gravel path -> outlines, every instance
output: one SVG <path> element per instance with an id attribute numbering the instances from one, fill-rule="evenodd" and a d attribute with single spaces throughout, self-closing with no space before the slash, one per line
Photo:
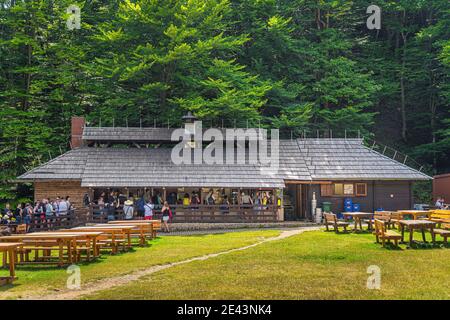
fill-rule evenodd
<path id="1" fill-rule="evenodd" d="M 152 266 L 143 270 L 139 270 L 129 274 L 113 277 L 91 282 L 87 284 L 78 290 L 66 290 L 58 292 L 54 294 L 34 296 L 31 295 L 21 298 L 27 300 L 32 300 L 36 299 L 43 300 L 69 300 L 78 299 L 85 295 L 89 295 L 102 290 L 110 289 L 114 287 L 125 285 L 142 277 L 147 276 L 156 272 L 180 265 L 196 261 L 201 261 L 227 254 L 252 248 L 267 242 L 280 240 L 308 231 L 319 230 L 319 227 L 305 227 L 295 229 L 283 230 L 281 234 L 275 237 L 267 238 L 253 244 L 216 253 L 200 256 L 177 262 L 161 265 Z M 221 232 L 225 232 L 222 229 Z"/>

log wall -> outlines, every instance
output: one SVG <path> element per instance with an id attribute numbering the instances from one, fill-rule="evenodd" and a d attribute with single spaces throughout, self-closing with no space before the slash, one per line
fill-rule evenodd
<path id="1" fill-rule="evenodd" d="M 88 188 L 81 187 L 81 181 L 36 181 L 34 184 L 34 196 L 35 200 L 41 200 L 45 198 L 55 199 L 57 197 L 63 197 L 70 196 L 72 204 L 77 208 L 82 208 L 83 197 L 86 192 L 88 192 Z"/>

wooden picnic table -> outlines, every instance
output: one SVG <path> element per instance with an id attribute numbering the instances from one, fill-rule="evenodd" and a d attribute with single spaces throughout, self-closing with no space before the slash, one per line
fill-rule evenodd
<path id="1" fill-rule="evenodd" d="M 361 212 L 341 212 L 345 219 L 345 217 L 350 217 L 354 220 L 355 224 L 355 231 L 359 230 L 358 229 L 358 224 L 361 231 L 362 229 L 363 231 L 362 225 L 362 221 L 364 218 L 369 219 L 368 228 L 370 230 L 372 229 L 371 224 L 371 218 L 372 220 L 374 214 L 373 213 Z"/>
<path id="2" fill-rule="evenodd" d="M 152 238 L 156 238 L 156 231 L 161 229 L 161 221 L 159 220 L 115 220 L 111 221 L 108 221 L 108 224 L 117 225 L 136 225 L 152 223 Z"/>
<path id="3" fill-rule="evenodd" d="M 91 231 L 91 232 L 80 231 L 76 232 L 65 231 L 71 229 L 61 229 L 63 230 L 44 232 L 39 232 L 29 233 L 30 236 L 35 235 L 37 236 L 42 235 L 71 235 L 75 236 L 75 240 L 72 244 L 73 246 L 73 250 L 76 254 L 78 245 L 77 241 L 86 241 L 86 257 L 87 261 L 91 261 L 91 249 L 92 253 L 94 259 L 99 257 L 100 253 L 97 247 L 97 238 L 104 234 L 103 232 L 95 232 Z M 77 257 L 75 256 L 74 260 L 77 261 Z"/>
<path id="4" fill-rule="evenodd" d="M 97 224 L 93 226 L 133 226 L 131 233 L 134 234 L 138 235 L 140 242 L 139 240 L 139 245 L 143 246 L 144 245 L 146 244 L 146 239 L 148 235 L 151 239 L 153 236 L 153 223 L 150 221 L 146 221 L 146 223 L 132 223 L 132 222 L 120 224 Z"/>
<path id="5" fill-rule="evenodd" d="M 11 283 L 15 280 L 16 280 L 15 273 L 16 255 L 17 249 L 23 245 L 22 243 L 17 242 L 13 242 L 11 243 L 0 243 L 0 250 L 3 254 L 3 266 L 4 268 L 7 264 L 7 258 L 9 261 L 9 270 L 10 276 L 8 277 L 0 277 L 0 284 L 2 285 L 6 284 Z"/>
<path id="6" fill-rule="evenodd" d="M 107 222 L 109 223 L 107 224 L 145 224 L 152 223 L 160 220 L 112 220 Z"/>
<path id="7" fill-rule="evenodd" d="M 106 225 L 96 226 L 88 226 L 78 227 L 70 229 L 67 229 L 68 232 L 73 231 L 88 231 L 86 232 L 93 231 L 102 232 L 111 234 L 111 239 L 113 243 L 114 243 L 118 236 L 123 235 L 126 237 L 127 243 L 127 248 L 131 248 L 132 244 L 131 243 L 131 231 L 134 227 L 135 226 L 119 225 L 111 225 L 104 224 Z"/>
<path id="8" fill-rule="evenodd" d="M 401 214 L 403 218 L 406 215 L 412 215 L 414 220 L 418 220 L 419 216 L 421 216 L 425 215 L 428 217 L 430 216 L 432 212 L 431 211 L 419 210 L 398 210 L 397 212 Z"/>
<path id="9" fill-rule="evenodd" d="M 409 245 L 411 248 L 413 241 L 413 234 L 415 229 L 420 229 L 422 234 L 422 238 L 424 242 L 428 242 L 426 240 L 425 233 L 425 229 L 429 229 L 432 236 L 432 240 L 433 244 L 435 243 L 435 239 L 434 228 L 436 223 L 428 220 L 400 220 L 399 222 L 401 229 L 401 242 L 404 243 L 404 236 L 405 228 L 408 228 L 409 232 L 410 232 L 409 237 Z"/>
<path id="10" fill-rule="evenodd" d="M 111 220 L 113 221 L 108 221 L 108 225 L 109 224 L 117 225 L 115 224 L 124 225 L 132 225 L 145 224 L 152 223 L 153 227 L 155 228 L 159 228 L 161 224 L 161 221 L 159 220 Z"/>
<path id="11" fill-rule="evenodd" d="M 76 261 L 76 255 L 74 255 L 73 249 L 76 248 L 76 243 L 77 235 L 73 234 L 55 233 L 33 233 L 31 234 L 25 234 L 5 236 L 0 237 L 0 242 L 21 242 L 24 247 L 32 245 L 31 246 L 35 248 L 35 263 L 44 263 L 42 262 L 52 263 L 49 261 L 38 261 L 38 248 L 42 248 L 44 252 L 47 250 L 51 250 L 50 247 L 58 247 L 58 265 L 62 266 L 66 264 L 70 264 Z M 66 261 L 64 259 L 64 249 L 65 245 L 67 248 L 67 255 L 68 257 Z M 32 263 L 31 261 L 26 261 L 26 263 Z M 51 246 L 52 242 L 56 245 Z M 25 263 L 25 262 L 21 260 L 21 263 Z"/>

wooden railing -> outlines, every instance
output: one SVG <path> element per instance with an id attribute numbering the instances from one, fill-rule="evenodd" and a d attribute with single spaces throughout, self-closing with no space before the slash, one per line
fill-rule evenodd
<path id="1" fill-rule="evenodd" d="M 263 206 L 261 205 L 194 205 L 189 206 L 177 205 L 171 205 L 173 222 L 273 222 L 277 221 L 277 214 L 279 207 L 272 205 Z M 124 219 L 123 209 L 121 207 L 112 209 L 107 207 L 101 207 L 97 205 L 90 205 L 87 217 L 87 222 L 96 223 L 104 223 L 110 220 L 120 220 Z M 161 206 L 155 206 L 153 219 L 162 219 Z M 143 219 L 137 216 L 137 208 L 134 208 L 134 219 Z"/>
<path id="2" fill-rule="evenodd" d="M 66 228 L 70 228 L 85 224 L 86 222 L 86 210 L 69 210 L 66 215 L 55 215 L 42 217 L 39 215 L 33 215 L 29 224 L 29 232 L 40 231 L 45 231 L 61 229 Z"/>

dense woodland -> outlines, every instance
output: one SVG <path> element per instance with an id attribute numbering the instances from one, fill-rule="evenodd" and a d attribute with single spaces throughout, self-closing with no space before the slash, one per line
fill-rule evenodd
<path id="1" fill-rule="evenodd" d="M 193 0 L 0 0 L 0 201 L 27 195 L 27 187 L 13 183 L 14 177 L 69 149 L 70 119 L 72 115 L 86 115 L 90 125 L 140 126 L 179 126 L 181 116 L 189 110 L 208 123 L 230 125 L 246 123 L 289 130 L 297 134 L 304 131 L 333 130 L 337 134 L 345 129 L 361 132 L 407 154 L 426 166 L 431 174 L 450 172 L 450 86 L 448 79 L 450 64 L 450 2 L 445 0 Z M 369 30 L 366 25 L 368 5 L 381 6 L 381 30 Z M 81 7 L 81 28 L 72 30 L 67 27 L 67 8 L 73 3 Z"/>

